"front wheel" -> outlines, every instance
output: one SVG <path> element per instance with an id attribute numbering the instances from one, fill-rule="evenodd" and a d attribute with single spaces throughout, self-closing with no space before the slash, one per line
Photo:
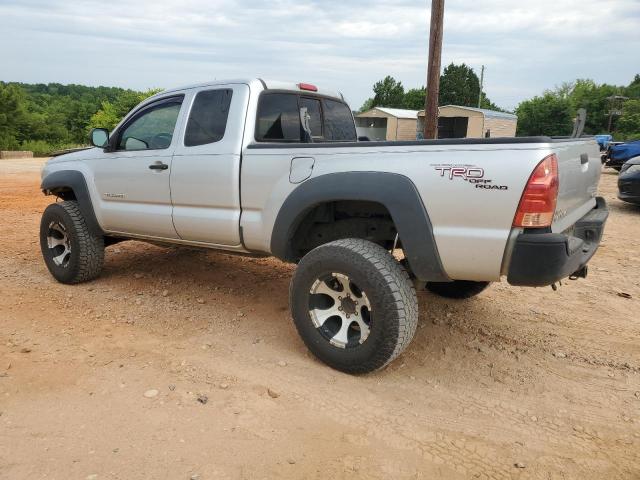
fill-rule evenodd
<path id="1" fill-rule="evenodd" d="M 49 205 L 45 210 L 41 219 L 40 232 L 40 242 L 42 254 L 46 265 L 50 272 L 57 281 L 67 284 L 74 284 L 90 280 L 98 276 L 102 269 L 104 257 L 104 238 L 100 235 L 96 235 L 90 231 L 76 201 L 65 201 Z"/>
<path id="2" fill-rule="evenodd" d="M 360 239 L 342 239 L 322 245 L 309 252 L 300 262 L 290 284 L 290 306 L 295 325 L 304 342 L 314 355 L 333 368 L 348 373 L 367 373 L 383 367 L 396 358 L 409 344 L 415 332 L 418 318 L 418 304 L 415 290 L 407 272 L 385 249 L 371 242 Z"/>

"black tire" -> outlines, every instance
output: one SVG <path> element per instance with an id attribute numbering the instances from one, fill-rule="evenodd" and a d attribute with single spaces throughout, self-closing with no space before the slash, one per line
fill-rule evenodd
<path id="1" fill-rule="evenodd" d="M 489 286 L 490 282 L 483 282 L 471 281 L 458 280 L 450 282 L 428 282 L 426 285 L 426 289 L 433 293 L 442 297 L 456 299 L 466 299 L 477 295 L 483 291 Z"/>
<path id="2" fill-rule="evenodd" d="M 414 336 L 418 319 L 418 306 L 416 292 L 407 272 L 393 257 L 390 253 L 378 245 L 362 239 L 342 239 L 319 246 L 307 254 L 300 262 L 290 284 L 290 308 L 296 328 L 307 347 L 319 359 L 333 368 L 348 373 L 363 374 L 382 368 L 403 352 Z M 332 278 L 334 273 L 347 276 L 355 292 L 359 291 L 370 305 L 370 312 L 361 304 L 360 317 L 363 321 L 366 314 L 369 326 L 366 339 L 349 343 L 343 348 L 336 346 L 328 339 L 326 328 L 316 327 L 310 310 L 316 296 L 309 293 L 319 279 Z"/>
<path id="3" fill-rule="evenodd" d="M 104 258 L 104 236 L 92 234 L 83 217 L 76 201 L 64 201 L 49 205 L 45 210 L 41 219 L 40 232 L 40 242 L 42 254 L 46 265 L 53 277 L 61 283 L 72 284 L 88 281 L 97 277 L 102 269 Z M 67 243 L 53 247 L 49 246 L 50 238 Z"/>

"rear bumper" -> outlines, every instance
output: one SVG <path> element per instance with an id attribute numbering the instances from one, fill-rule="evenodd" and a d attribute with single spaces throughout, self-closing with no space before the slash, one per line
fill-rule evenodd
<path id="1" fill-rule="evenodd" d="M 609 212 L 604 198 L 598 196 L 596 207 L 575 223 L 572 233 L 522 233 L 517 237 L 511 258 L 507 279 L 510 284 L 521 286 L 543 286 L 550 285 L 583 269 L 594 254 L 599 246 L 607 217 Z"/>

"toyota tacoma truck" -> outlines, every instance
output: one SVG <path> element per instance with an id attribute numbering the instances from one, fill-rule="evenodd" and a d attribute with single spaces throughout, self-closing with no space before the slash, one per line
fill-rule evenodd
<path id="1" fill-rule="evenodd" d="M 457 299 L 472 297 L 503 277 L 511 285 L 536 287 L 553 285 L 563 278 L 585 277 L 588 263 L 599 245 L 608 213 L 604 199 L 596 196 L 601 167 L 598 146 L 594 139 L 531 137 L 380 142 L 358 141 L 352 112 L 342 95 L 309 84 L 274 82 L 255 79 L 205 83 L 161 92 L 136 106 L 111 132 L 95 128 L 91 133 L 92 148 L 52 158 L 43 168 L 41 190 L 58 198 L 43 213 L 40 229 L 41 250 L 47 267 L 55 279 L 68 285 L 88 281 L 101 274 L 106 246 L 127 239 L 269 256 L 297 264 L 289 289 L 290 309 L 296 328 L 307 347 L 321 360 L 337 370 L 362 374 L 384 367 L 405 349 L 415 333 L 418 317 L 417 289 L 425 288 L 440 296 Z"/>

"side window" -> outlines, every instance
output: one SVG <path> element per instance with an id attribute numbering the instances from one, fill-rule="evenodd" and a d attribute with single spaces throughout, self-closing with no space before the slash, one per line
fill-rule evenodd
<path id="1" fill-rule="evenodd" d="M 261 95 L 257 115 L 256 140 L 261 141 L 267 140 L 278 141 L 292 141 L 299 142 L 301 138 L 301 130 L 297 95 L 291 94 L 281 94 L 275 93 Z"/>
<path id="2" fill-rule="evenodd" d="M 219 89 L 219 90 L 200 91 L 196 96 L 190 113 L 186 129 L 184 143 L 188 147 L 202 145 L 220 141 L 224 137 L 233 90 L 231 89 Z"/>
<path id="3" fill-rule="evenodd" d="M 300 97 L 300 108 L 306 107 L 310 118 L 309 125 L 310 123 L 311 134 L 314 139 L 318 138 L 319 139 L 323 138 L 322 112 L 321 111 L 320 101 L 317 99 L 305 97 Z"/>
<path id="4" fill-rule="evenodd" d="M 325 99 L 323 100 L 324 112 L 324 136 L 326 141 L 357 141 L 357 137 L 353 117 L 351 112 L 346 104 L 336 101 Z"/>
<path id="5" fill-rule="evenodd" d="M 125 150 L 129 151 L 165 149 L 169 147 L 171 143 L 182 102 L 182 98 L 176 98 L 175 101 L 169 101 L 161 102 L 156 106 L 152 106 L 145 110 L 130 123 L 125 128 L 119 136 L 117 147 L 118 150 Z"/>

